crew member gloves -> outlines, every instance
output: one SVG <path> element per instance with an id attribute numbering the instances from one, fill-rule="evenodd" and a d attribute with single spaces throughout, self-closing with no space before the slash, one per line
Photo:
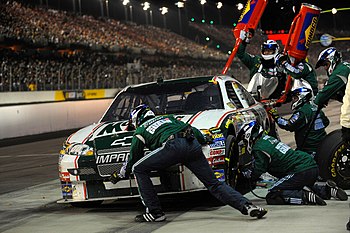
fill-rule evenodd
<path id="1" fill-rule="evenodd" d="M 114 184 L 118 183 L 121 180 L 127 178 L 126 176 L 126 172 L 127 162 L 126 160 L 123 164 L 123 165 L 119 171 L 118 170 L 112 173 L 110 177 L 109 178 L 110 182 Z"/>
<path id="2" fill-rule="evenodd" d="M 275 64 L 278 66 L 283 66 L 285 63 L 286 62 L 290 61 L 289 60 L 289 59 L 288 55 L 284 55 L 281 53 L 280 53 L 276 55 L 275 58 Z"/>
<path id="3" fill-rule="evenodd" d="M 269 116 L 270 114 L 272 118 L 276 121 L 278 121 L 276 120 L 280 117 L 279 116 L 278 112 L 276 108 L 271 108 L 268 110 Z"/>

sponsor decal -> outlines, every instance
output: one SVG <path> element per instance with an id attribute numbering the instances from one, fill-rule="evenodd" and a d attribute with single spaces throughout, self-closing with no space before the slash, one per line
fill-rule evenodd
<path id="1" fill-rule="evenodd" d="M 222 164 L 225 164 L 225 160 L 224 156 L 219 156 L 215 157 L 212 157 L 208 158 L 208 162 L 210 166 L 214 166 Z"/>
<path id="2" fill-rule="evenodd" d="M 66 182 L 70 182 L 70 176 L 69 172 L 60 172 L 59 175 L 60 180 Z"/>
<path id="3" fill-rule="evenodd" d="M 312 17 L 311 23 L 309 27 L 305 30 L 305 34 L 306 40 L 305 47 L 308 49 L 309 48 L 315 33 L 318 20 L 318 18 L 319 17 L 316 16 Z"/>
<path id="4" fill-rule="evenodd" d="M 210 152 L 210 156 L 214 156 L 212 157 L 216 156 L 220 156 L 225 154 L 225 150 L 224 149 L 220 149 L 212 150 L 211 148 Z"/>
<path id="5" fill-rule="evenodd" d="M 96 164 L 116 163 L 118 163 L 125 162 L 129 155 L 129 151 L 124 151 L 126 152 L 123 152 L 111 154 L 98 155 L 96 158 Z"/>
<path id="6" fill-rule="evenodd" d="M 208 146 L 211 148 L 225 147 L 225 141 L 223 140 L 219 140 L 215 141 L 211 144 Z"/>
<path id="7" fill-rule="evenodd" d="M 221 133 L 217 134 L 212 135 L 212 136 L 214 140 L 217 139 L 223 139 L 224 137 L 225 136 Z"/>
<path id="8" fill-rule="evenodd" d="M 131 144 L 131 139 L 134 137 L 132 136 L 128 136 L 126 137 L 114 140 L 111 144 L 111 146 L 116 146 L 121 147 L 130 146 Z M 128 140 L 129 138 L 129 142 L 127 142 Z"/>
<path id="9" fill-rule="evenodd" d="M 212 160 L 212 164 L 213 166 L 221 164 L 225 164 L 225 161 L 224 156 L 219 156 L 221 157 L 214 157 Z"/>
<path id="10" fill-rule="evenodd" d="M 214 170 L 214 173 L 217 179 L 220 181 L 224 182 L 225 180 L 225 176 L 224 169 L 220 169 L 218 170 Z"/>
<path id="11" fill-rule="evenodd" d="M 103 89 L 96 89 L 90 90 L 90 89 L 88 90 L 83 90 L 83 95 L 85 98 L 86 99 L 96 99 L 105 98 L 105 90 Z"/>
<path id="12" fill-rule="evenodd" d="M 70 199 L 72 198 L 72 184 L 69 182 L 61 182 L 61 189 L 63 198 Z"/>

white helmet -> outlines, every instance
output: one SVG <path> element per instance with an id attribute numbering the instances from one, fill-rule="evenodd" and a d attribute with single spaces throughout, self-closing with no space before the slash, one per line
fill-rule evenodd
<path id="1" fill-rule="evenodd" d="M 306 87 L 299 87 L 291 91 L 292 98 L 293 97 L 297 97 L 297 100 L 291 105 L 291 109 L 294 110 L 301 107 L 302 106 L 307 102 L 311 101 L 310 100 L 313 96 L 313 94 L 312 90 Z"/>
<path id="2" fill-rule="evenodd" d="M 327 71 L 327 75 L 330 76 L 334 70 L 335 66 L 340 62 L 341 62 L 342 58 L 341 53 L 336 50 L 333 46 L 322 51 L 319 55 L 318 60 L 315 67 L 317 69 L 318 67 L 326 65 L 327 62 L 331 63 Z"/>
<path id="3" fill-rule="evenodd" d="M 142 104 L 138 106 L 131 112 L 130 117 L 131 122 L 134 127 L 136 128 L 138 127 L 147 120 L 154 117 L 155 115 L 153 111 L 145 104 Z"/>
<path id="4" fill-rule="evenodd" d="M 238 142 L 243 140 L 246 144 L 248 153 L 251 153 L 253 144 L 257 139 L 261 137 L 263 133 L 263 129 L 261 125 L 256 122 L 258 121 L 253 120 L 243 125 L 239 131 L 237 135 L 237 140 Z"/>
<path id="5" fill-rule="evenodd" d="M 279 46 L 275 40 L 268 40 L 264 42 L 263 43 L 261 46 L 261 56 L 262 56 L 264 60 L 269 60 L 274 59 L 277 54 L 278 54 L 279 50 Z M 273 54 L 265 55 L 264 56 L 264 51 L 267 50 L 271 50 L 275 52 Z"/>

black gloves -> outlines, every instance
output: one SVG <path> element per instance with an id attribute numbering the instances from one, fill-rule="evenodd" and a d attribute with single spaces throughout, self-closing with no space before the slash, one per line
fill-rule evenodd
<path id="1" fill-rule="evenodd" d="M 280 117 L 279 116 L 278 112 L 276 108 L 272 108 L 267 111 L 270 116 L 276 121 L 278 121 L 276 120 Z"/>
<path id="2" fill-rule="evenodd" d="M 346 142 L 350 142 L 350 128 L 342 127 L 341 131 L 342 133 L 342 140 Z"/>
<path id="3" fill-rule="evenodd" d="M 109 178 L 109 181 L 114 184 L 118 183 L 118 182 L 124 178 L 120 177 L 119 172 L 115 171 L 114 174 L 113 172 Z"/>
<path id="4" fill-rule="evenodd" d="M 118 170 L 112 173 L 110 177 L 109 178 L 110 182 L 114 184 L 118 183 L 120 180 L 128 178 L 128 173 L 126 172 L 127 162 L 128 161 L 125 161 L 119 171 Z"/>
<path id="5" fill-rule="evenodd" d="M 245 177 L 247 179 L 251 179 L 252 175 L 252 170 L 248 168 L 243 168 L 241 172 L 244 178 Z"/>
<path id="6" fill-rule="evenodd" d="M 289 61 L 289 59 L 288 55 L 284 55 L 280 53 L 276 55 L 275 59 L 275 63 L 277 66 L 281 66 L 285 64 L 284 63 Z"/>

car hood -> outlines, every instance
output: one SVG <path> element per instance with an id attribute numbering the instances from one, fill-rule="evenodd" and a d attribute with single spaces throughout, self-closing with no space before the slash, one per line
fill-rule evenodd
<path id="1" fill-rule="evenodd" d="M 121 136 L 125 137 L 131 135 L 132 135 L 133 131 L 127 131 L 127 121 L 121 121 L 117 122 L 103 122 L 96 124 L 92 124 L 86 127 L 79 130 L 70 136 L 67 140 L 68 143 L 86 143 L 95 139 L 100 138 L 112 137 Z M 190 124 L 199 129 L 208 129 L 212 127 L 219 127 L 226 116 L 230 113 L 234 112 L 235 110 L 230 111 L 224 110 L 204 110 L 206 111 L 201 111 L 194 114 L 174 114 L 176 118 L 182 121 Z"/>

